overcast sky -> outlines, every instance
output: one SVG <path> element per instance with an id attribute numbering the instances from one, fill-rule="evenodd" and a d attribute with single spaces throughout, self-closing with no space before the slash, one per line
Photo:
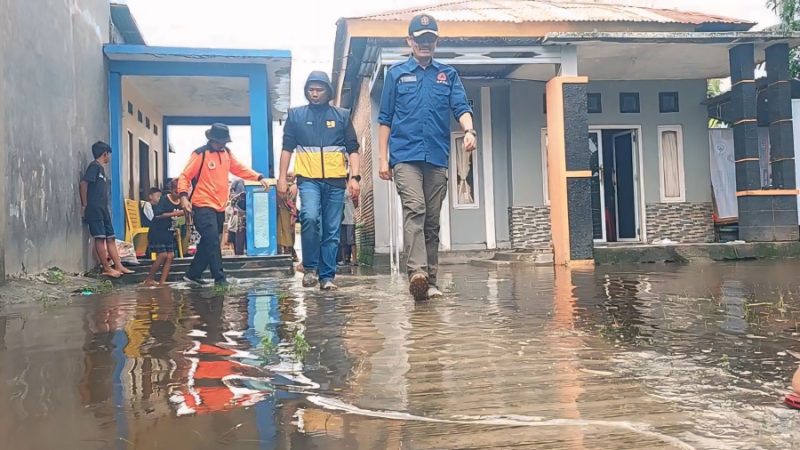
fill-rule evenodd
<path id="1" fill-rule="evenodd" d="M 331 73 L 333 45 L 337 20 L 341 17 L 359 16 L 381 11 L 436 3 L 428 0 L 196 0 L 126 0 L 149 45 L 277 49 L 290 49 L 293 55 L 292 105 L 303 104 L 302 86 L 308 72 L 319 69 Z M 646 6 L 702 12 L 757 21 L 762 26 L 776 23 L 775 17 L 765 6 L 766 0 L 630 0 Z"/>

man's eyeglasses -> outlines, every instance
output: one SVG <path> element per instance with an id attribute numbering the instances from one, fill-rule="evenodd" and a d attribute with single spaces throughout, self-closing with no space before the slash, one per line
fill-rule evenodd
<path id="1" fill-rule="evenodd" d="M 414 42 L 421 45 L 429 45 L 435 43 L 438 39 L 438 37 L 432 34 L 428 33 L 420 36 L 416 37 L 413 38 Z"/>

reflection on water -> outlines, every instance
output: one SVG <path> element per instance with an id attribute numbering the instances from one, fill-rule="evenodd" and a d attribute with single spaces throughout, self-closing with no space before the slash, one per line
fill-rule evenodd
<path id="1" fill-rule="evenodd" d="M 632 268 L 491 270 L 455 265 L 440 277 L 454 291 L 439 302 L 416 304 L 407 297 L 403 281 L 387 275 L 343 276 L 341 291 L 331 294 L 301 288 L 295 279 L 242 282 L 226 295 L 190 289 L 133 289 L 104 296 L 72 299 L 47 308 L 31 303 L 0 309 L 0 430 L 14 450 L 54 448 L 113 449 L 240 449 L 629 448 L 791 448 L 800 436 L 798 415 L 778 403 L 800 358 L 797 320 L 800 303 L 795 276 L 800 264 L 785 262 Z"/>

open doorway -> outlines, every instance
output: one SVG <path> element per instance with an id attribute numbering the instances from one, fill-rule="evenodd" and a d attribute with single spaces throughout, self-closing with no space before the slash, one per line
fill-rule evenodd
<path id="1" fill-rule="evenodd" d="M 147 199 L 150 188 L 150 145 L 141 139 L 139 141 L 139 199 L 142 200 Z"/>
<path id="2" fill-rule="evenodd" d="M 641 242 L 641 226 L 639 152 L 639 129 L 630 127 L 591 127 L 589 134 L 589 148 L 592 153 L 591 164 L 592 176 L 592 213 L 594 226 L 593 231 L 595 242 Z"/>

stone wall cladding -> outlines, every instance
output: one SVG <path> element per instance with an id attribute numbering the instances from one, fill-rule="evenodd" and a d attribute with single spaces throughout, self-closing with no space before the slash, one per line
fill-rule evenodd
<path id="1" fill-rule="evenodd" d="M 705 243 L 714 242 L 713 209 L 712 203 L 685 203 L 662 203 L 646 205 L 647 238 L 651 243 L 655 240 L 666 239 L 681 243 Z"/>
<path id="2" fill-rule="evenodd" d="M 551 235 L 550 212 L 549 206 L 536 207 L 532 206 L 509 207 L 509 219 L 511 239 L 511 246 L 515 249 L 551 249 Z"/>

